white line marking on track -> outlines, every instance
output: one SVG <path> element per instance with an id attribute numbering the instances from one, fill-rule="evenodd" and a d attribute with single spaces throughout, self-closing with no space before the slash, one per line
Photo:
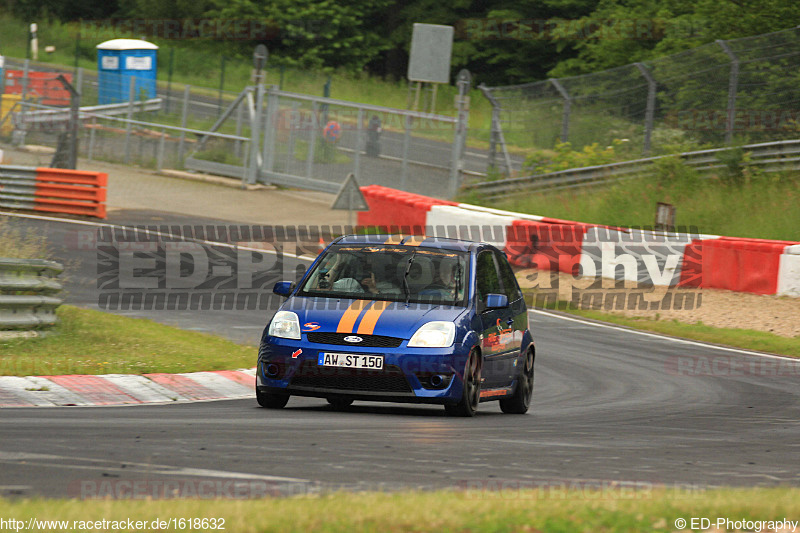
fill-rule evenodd
<path id="1" fill-rule="evenodd" d="M 256 479 L 268 481 L 306 483 L 310 481 L 305 479 L 217 470 L 175 466 L 151 463 L 140 463 L 128 461 L 113 461 L 88 457 L 80 457 L 21 452 L 10 452 L 0 451 L 0 462 L 15 463 L 23 462 L 29 465 L 43 464 L 43 466 L 90 470 L 109 470 L 120 471 L 124 469 L 128 471 L 137 470 L 145 471 L 149 474 L 197 476 L 203 477 L 241 479 Z M 93 463 L 99 466 L 81 465 L 77 463 Z M 110 466 L 120 464 L 121 462 L 124 466 Z"/>
<path id="2" fill-rule="evenodd" d="M 787 356 L 766 353 L 731 347 L 727 347 L 713 344 L 673 337 L 656 333 L 643 331 L 581 319 L 580 317 L 569 317 L 553 313 L 538 309 L 529 309 L 529 312 L 545 315 L 554 318 L 580 323 L 586 325 L 619 331 L 639 335 L 651 337 L 672 342 L 692 345 L 743 354 L 747 355 L 795 361 L 798 361 L 798 358 Z"/>

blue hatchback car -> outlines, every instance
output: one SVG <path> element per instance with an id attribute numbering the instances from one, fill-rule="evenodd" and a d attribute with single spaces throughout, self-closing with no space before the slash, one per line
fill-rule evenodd
<path id="1" fill-rule="evenodd" d="M 263 332 L 258 357 L 255 398 L 262 407 L 284 408 L 291 395 L 325 398 L 334 408 L 345 408 L 356 400 L 442 404 L 449 415 L 473 417 L 481 401 L 499 400 L 503 413 L 524 414 L 529 408 L 533 389 L 535 348 L 528 326 L 527 307 L 505 254 L 490 244 L 432 237 L 355 235 L 337 238 L 318 257 L 298 283 L 287 281 L 276 283 L 274 292 L 287 298 Z"/>

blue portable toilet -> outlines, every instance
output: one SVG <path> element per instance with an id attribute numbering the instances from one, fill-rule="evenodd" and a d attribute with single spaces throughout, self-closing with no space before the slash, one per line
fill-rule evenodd
<path id="1" fill-rule="evenodd" d="M 135 99 L 145 98 L 149 99 L 156 98 L 157 45 L 146 41 L 134 39 L 113 39 L 97 45 L 98 55 L 98 105 L 109 104 L 129 101 L 130 91 L 130 79 L 135 77 Z"/>

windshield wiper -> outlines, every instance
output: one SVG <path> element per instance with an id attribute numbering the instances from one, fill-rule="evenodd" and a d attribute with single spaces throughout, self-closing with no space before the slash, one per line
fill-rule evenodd
<path id="1" fill-rule="evenodd" d="M 413 263 L 416 252 L 416 250 L 414 250 L 409 258 L 408 262 L 403 278 L 403 286 L 406 297 L 406 306 L 408 306 L 410 298 L 410 289 L 408 284 L 407 277 L 410 271 L 410 269 Z"/>

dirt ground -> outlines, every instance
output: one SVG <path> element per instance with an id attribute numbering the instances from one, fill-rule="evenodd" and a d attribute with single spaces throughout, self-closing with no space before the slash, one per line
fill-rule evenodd
<path id="1" fill-rule="evenodd" d="M 523 290 L 533 291 L 541 297 L 559 295 L 559 299 L 581 303 L 581 307 L 631 317 L 642 317 L 664 320 L 676 320 L 686 323 L 702 323 L 709 326 L 725 328 L 741 328 L 768 332 L 787 337 L 800 337 L 800 298 L 770 296 L 711 289 L 689 289 L 677 290 L 664 287 L 650 287 L 640 291 L 611 288 L 597 290 L 587 289 L 596 295 L 593 301 L 577 288 L 570 291 L 570 287 L 579 285 L 581 281 L 563 273 L 545 273 L 531 269 L 517 271 L 517 277 Z M 635 297 L 642 292 L 650 294 L 651 303 Z M 596 293 L 602 293 L 604 297 L 598 297 Z M 612 293 L 617 298 L 608 298 Z M 606 285 L 613 285 L 608 279 Z M 549 280 L 549 288 L 545 288 Z"/>

